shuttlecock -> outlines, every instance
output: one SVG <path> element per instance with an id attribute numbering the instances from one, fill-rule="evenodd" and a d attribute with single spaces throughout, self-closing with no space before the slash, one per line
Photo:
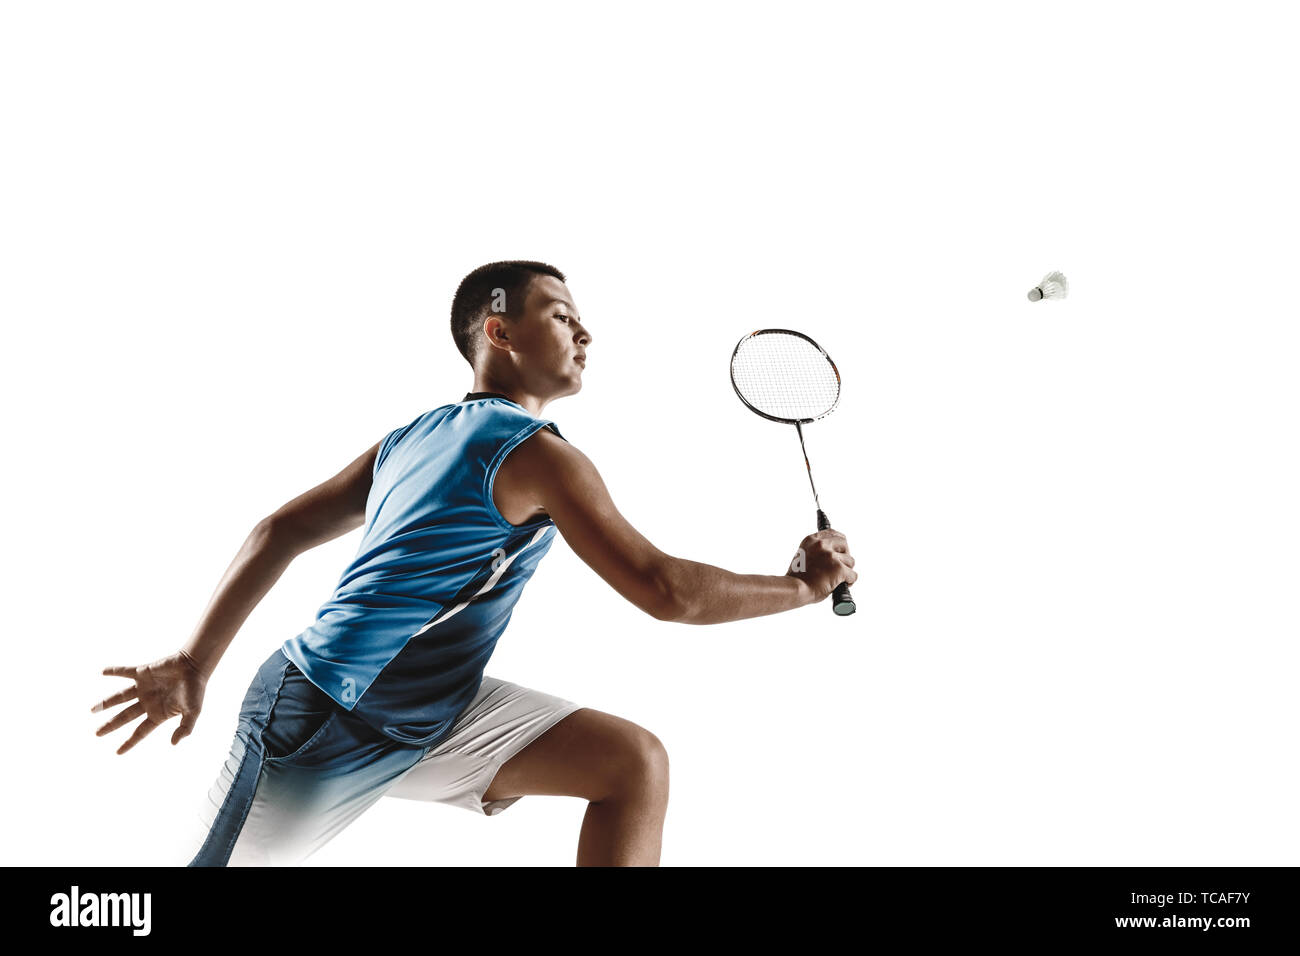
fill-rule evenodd
<path id="1" fill-rule="evenodd" d="M 1042 280 L 1039 285 L 1029 291 L 1028 296 L 1029 301 L 1037 301 L 1041 299 L 1064 299 L 1068 294 L 1068 283 L 1066 278 L 1060 271 L 1054 271 L 1047 274 Z"/>

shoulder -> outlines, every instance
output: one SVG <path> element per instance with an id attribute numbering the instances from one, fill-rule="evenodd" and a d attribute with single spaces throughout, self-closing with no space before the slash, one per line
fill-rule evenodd
<path id="1" fill-rule="evenodd" d="M 534 420 L 537 426 L 514 442 L 496 468 L 490 470 L 488 494 L 497 510 L 507 522 L 516 526 L 539 517 L 548 517 L 548 508 L 566 495 L 582 495 L 594 471 L 585 456 L 544 422 Z"/>
<path id="2" fill-rule="evenodd" d="M 549 420 L 534 417 L 525 409 L 511 402 L 493 399 L 485 399 L 453 405 L 447 423 L 455 430 L 486 439 L 509 439 L 521 434 L 527 436 L 537 429 L 553 424 Z"/>
<path id="3" fill-rule="evenodd" d="M 498 470 L 496 486 L 505 493 L 521 495 L 528 500 L 546 502 L 559 498 L 584 497 L 592 495 L 603 482 L 594 464 L 581 450 L 549 428 L 541 427 L 517 445 Z"/>
<path id="4" fill-rule="evenodd" d="M 510 456 L 514 470 L 532 473 L 542 476 L 569 469 L 581 462 L 589 462 L 586 456 L 559 433 L 553 423 L 534 420 L 539 425 L 523 438 Z"/>

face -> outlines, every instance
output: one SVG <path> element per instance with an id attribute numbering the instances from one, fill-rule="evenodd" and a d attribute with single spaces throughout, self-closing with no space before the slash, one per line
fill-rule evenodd
<path id="1" fill-rule="evenodd" d="M 491 316 L 485 323 L 485 332 L 496 347 L 507 350 L 524 387 L 531 394 L 554 398 L 577 393 L 581 388 L 587 350 L 592 338 L 580 320 L 578 311 L 565 284 L 552 276 L 538 276 L 530 283 L 522 316 L 512 321 Z"/>

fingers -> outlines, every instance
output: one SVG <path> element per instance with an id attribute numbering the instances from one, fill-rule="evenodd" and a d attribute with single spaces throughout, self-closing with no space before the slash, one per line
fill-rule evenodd
<path id="1" fill-rule="evenodd" d="M 847 538 L 842 533 L 828 529 L 808 535 L 808 538 L 819 542 L 830 551 L 847 554 L 849 550 Z"/>
<path id="2" fill-rule="evenodd" d="M 836 584 L 842 582 L 851 586 L 858 580 L 858 574 L 854 569 L 855 559 L 850 552 L 847 538 L 844 534 L 833 529 L 824 529 L 807 536 L 802 543 L 795 561 L 816 554 L 816 563 L 820 566 L 818 574 L 835 574 L 839 579 Z"/>
<path id="3" fill-rule="evenodd" d="M 116 752 L 119 755 L 124 753 L 133 747 L 153 730 L 157 725 L 147 718 L 138 724 L 131 736 L 125 743 L 120 746 Z"/>
<path id="4" fill-rule="evenodd" d="M 138 692 L 136 687 L 133 685 L 106 698 L 96 704 L 91 708 L 91 712 L 99 712 L 109 707 L 119 704 L 136 697 Z"/>
<path id="5" fill-rule="evenodd" d="M 837 555 L 837 559 L 845 570 L 845 582 L 851 586 L 856 582 L 858 575 L 854 569 L 855 561 L 852 555 L 846 552 Z"/>
<path id="6" fill-rule="evenodd" d="M 101 736 L 116 729 L 145 712 L 143 703 L 137 702 L 117 715 L 97 730 L 96 735 Z"/>
<path id="7" fill-rule="evenodd" d="M 172 735 L 171 742 L 174 745 L 192 732 L 197 717 L 197 713 L 183 713 L 179 725 Z"/>
<path id="8" fill-rule="evenodd" d="M 136 666 L 114 666 L 110 667 L 105 667 L 102 672 L 106 676 L 117 676 L 134 678 L 139 668 Z"/>

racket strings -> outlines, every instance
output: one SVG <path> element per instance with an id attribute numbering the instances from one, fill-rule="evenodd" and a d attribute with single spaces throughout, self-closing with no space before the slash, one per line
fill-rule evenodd
<path id="1" fill-rule="evenodd" d="M 788 421 L 807 421 L 822 417 L 835 407 L 840 393 L 839 375 L 827 356 L 815 345 L 800 336 L 781 332 L 767 332 L 744 339 L 733 356 L 731 370 L 734 387 L 744 400 L 763 414 Z"/>

